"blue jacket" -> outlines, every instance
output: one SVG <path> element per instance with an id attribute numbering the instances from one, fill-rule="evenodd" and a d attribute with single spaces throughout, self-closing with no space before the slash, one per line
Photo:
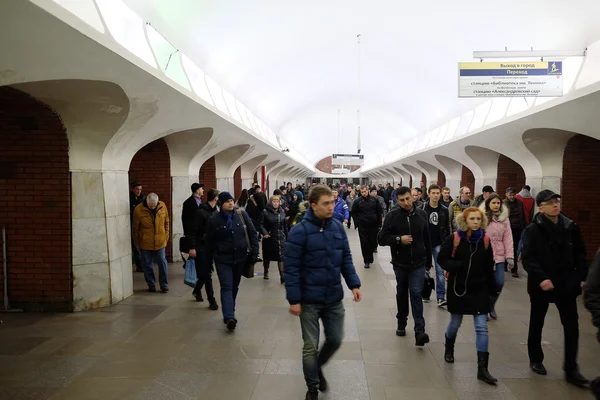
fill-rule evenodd
<path id="1" fill-rule="evenodd" d="M 208 222 L 205 238 L 206 249 L 205 254 L 208 265 L 212 265 L 213 257 L 215 264 L 226 264 L 230 265 L 245 261 L 249 253 L 258 255 L 259 250 L 257 232 L 249 216 L 245 211 L 241 211 L 242 221 L 238 212 L 234 211 L 232 221 L 232 230 L 227 230 L 227 215 L 222 211 L 212 216 Z M 248 237 L 251 249 L 247 249 L 246 235 L 244 231 L 244 223 L 247 228 Z"/>
<path id="2" fill-rule="evenodd" d="M 344 221 L 349 219 L 349 209 L 346 202 L 343 200 L 341 196 L 338 196 L 337 202 L 335 203 L 333 217 L 343 223 Z"/>
<path id="3" fill-rule="evenodd" d="M 342 301 L 344 294 L 341 281 L 342 274 L 349 289 L 360 288 L 361 282 L 355 270 L 347 236 L 342 223 L 333 218 L 322 220 L 316 217 L 309 206 L 303 220 L 292 228 L 289 233 L 284 254 L 284 278 L 287 295 L 287 299 L 290 304 L 330 304 Z"/>

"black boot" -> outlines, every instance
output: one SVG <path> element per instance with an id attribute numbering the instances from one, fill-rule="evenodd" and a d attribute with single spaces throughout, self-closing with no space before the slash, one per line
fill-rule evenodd
<path id="1" fill-rule="evenodd" d="M 492 319 L 496 320 L 497 318 L 497 314 L 495 309 L 495 305 L 499 297 L 499 293 L 498 295 L 492 296 L 490 296 L 490 311 L 489 315 Z"/>
<path id="2" fill-rule="evenodd" d="M 283 262 L 278 262 L 278 267 L 280 278 L 280 283 L 283 284 L 284 284 L 283 264 Z"/>
<path id="3" fill-rule="evenodd" d="M 488 368 L 489 356 L 489 352 L 481 352 L 477 351 L 478 363 L 478 370 L 477 379 L 481 380 L 486 383 L 493 385 L 496 385 L 497 379 L 495 378 L 489 373 Z"/>
<path id="4" fill-rule="evenodd" d="M 305 400 L 318 400 L 318 389 L 316 388 L 312 388 L 308 390 L 306 394 Z"/>
<path id="5" fill-rule="evenodd" d="M 454 360 L 454 355 L 455 339 L 449 339 L 446 334 L 445 339 L 445 349 L 444 358 L 447 363 L 454 363 L 455 359 Z"/>
<path id="6" fill-rule="evenodd" d="M 269 279 L 269 270 L 270 262 L 265 260 L 263 261 L 264 273 L 264 279 L 267 280 Z"/>

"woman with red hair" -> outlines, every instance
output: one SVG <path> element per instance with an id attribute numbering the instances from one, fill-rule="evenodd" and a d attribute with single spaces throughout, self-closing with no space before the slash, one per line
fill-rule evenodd
<path id="1" fill-rule="evenodd" d="M 489 354 L 488 349 L 488 338 L 487 315 L 490 311 L 490 296 L 496 293 L 496 285 L 494 275 L 494 257 L 490 241 L 485 231 L 487 224 L 487 217 L 479 208 L 471 207 L 466 209 L 456 217 L 457 231 L 446 239 L 442 245 L 438 258 L 438 262 L 444 270 L 449 271 L 447 298 L 447 308 L 451 315 L 451 319 L 446 332 L 445 361 L 449 363 L 454 363 L 454 343 L 464 315 L 473 315 L 476 334 L 476 345 L 478 361 L 478 371 L 477 378 L 489 384 L 495 385 L 498 381 L 488 371 Z"/>

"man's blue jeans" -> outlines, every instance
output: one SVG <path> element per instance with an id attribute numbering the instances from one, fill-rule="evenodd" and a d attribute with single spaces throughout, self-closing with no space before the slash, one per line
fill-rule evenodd
<path id="1" fill-rule="evenodd" d="M 496 263 L 495 266 L 495 270 L 494 274 L 495 278 L 497 295 L 499 295 L 501 292 L 503 288 L 505 281 L 505 263 Z"/>
<path id="2" fill-rule="evenodd" d="M 236 299 L 238 292 L 245 260 L 232 264 L 217 264 L 216 267 L 217 273 L 220 283 L 220 289 L 223 319 L 225 323 L 231 319 L 235 320 L 235 311 Z"/>
<path id="3" fill-rule="evenodd" d="M 161 288 L 168 287 L 168 269 L 166 257 L 166 249 L 164 248 L 157 250 L 147 250 L 141 249 L 140 252 L 141 260 L 144 271 L 144 277 L 148 287 L 156 287 L 156 283 L 154 271 L 154 263 L 157 263 L 159 274 L 159 283 Z"/>
<path id="4" fill-rule="evenodd" d="M 344 321 L 345 311 L 342 301 L 331 304 L 302 304 L 302 308 L 300 318 L 302 333 L 304 343 L 303 350 L 303 370 L 307 386 L 309 389 L 318 387 L 320 381 L 318 373 L 320 367 L 324 365 L 333 355 L 341 345 L 344 334 Z M 320 330 L 319 319 L 323 321 L 325 337 L 325 341 L 320 351 L 318 351 Z"/>
<path id="5" fill-rule="evenodd" d="M 436 286 L 436 293 L 437 299 L 445 299 L 446 293 L 445 287 L 446 285 L 445 272 L 442 268 L 438 263 L 438 257 L 440 252 L 441 244 L 431 249 L 432 250 L 435 266 L 435 270 L 436 276 L 435 280 Z"/>
<path id="6" fill-rule="evenodd" d="M 424 284 L 425 274 L 425 267 L 421 266 L 415 269 L 404 268 L 395 266 L 394 271 L 396 276 L 397 286 L 396 298 L 398 313 L 397 311 L 398 329 L 406 329 L 409 311 L 408 305 L 410 292 L 410 300 L 413 317 L 415 323 L 414 325 L 415 333 L 421 333 L 425 332 L 425 321 L 423 315 L 423 307 L 422 292 Z"/>
<path id="7" fill-rule="evenodd" d="M 478 352 L 488 352 L 488 344 L 489 340 L 488 335 L 487 318 L 487 314 L 474 315 L 474 323 L 476 334 L 476 348 Z M 451 314 L 451 319 L 446 332 L 447 337 L 452 340 L 456 339 L 458 331 L 462 323 L 463 315 L 455 314 Z"/>

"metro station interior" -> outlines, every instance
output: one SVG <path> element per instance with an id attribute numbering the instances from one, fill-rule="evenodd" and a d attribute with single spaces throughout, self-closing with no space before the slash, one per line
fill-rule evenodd
<path id="1" fill-rule="evenodd" d="M 298 319 L 289 314 L 284 287 L 276 279 L 264 280 L 258 263 L 256 278 L 242 280 L 238 300 L 238 329 L 232 334 L 224 330 L 220 314 L 193 299 L 181 268 L 182 206 L 194 182 L 238 196 L 258 182 L 268 196 L 282 185 L 339 184 L 448 187 L 455 198 L 465 186 L 477 197 L 488 184 L 503 198 L 508 188 L 529 185 L 533 196 L 545 189 L 560 194 L 562 212 L 580 227 L 590 263 L 600 247 L 600 184 L 600 2 L 593 0 L 477 3 L 470 0 L 419 2 L 302 1 L 92 0 L 0 0 L 0 217 L 3 271 L 0 275 L 0 400 L 177 399 L 302 399 L 306 390 L 302 367 L 302 336 Z M 594 399 L 591 391 L 572 386 L 563 379 L 563 330 L 557 309 L 550 307 L 542 339 L 548 376 L 538 376 L 530 370 L 527 349 L 530 307 L 525 270 L 517 279 L 508 272 L 496 319 L 489 321 L 490 370 L 500 381 L 493 387 L 476 379 L 475 330 L 468 318 L 458 334 L 455 364 L 444 363 L 444 333 L 451 315 L 433 302 L 423 305 L 430 343 L 421 348 L 395 335 L 396 285 L 389 249 L 380 246 L 371 269 L 364 269 L 357 230 L 346 229 L 364 298 L 356 304 L 345 287 L 345 338 L 326 370 L 331 389 L 319 398 L 357 400 L 434 399 Z M 133 182 L 141 183 L 144 194 L 156 193 L 170 213 L 170 236 L 167 247 L 170 293 L 148 293 L 142 274 L 135 273 L 132 257 L 129 193 Z M 600 376 L 600 344 L 590 314 L 579 298 L 579 369 L 590 380 Z M 529 71 L 517 89 L 505 89 L 487 64 L 508 76 Z"/>

